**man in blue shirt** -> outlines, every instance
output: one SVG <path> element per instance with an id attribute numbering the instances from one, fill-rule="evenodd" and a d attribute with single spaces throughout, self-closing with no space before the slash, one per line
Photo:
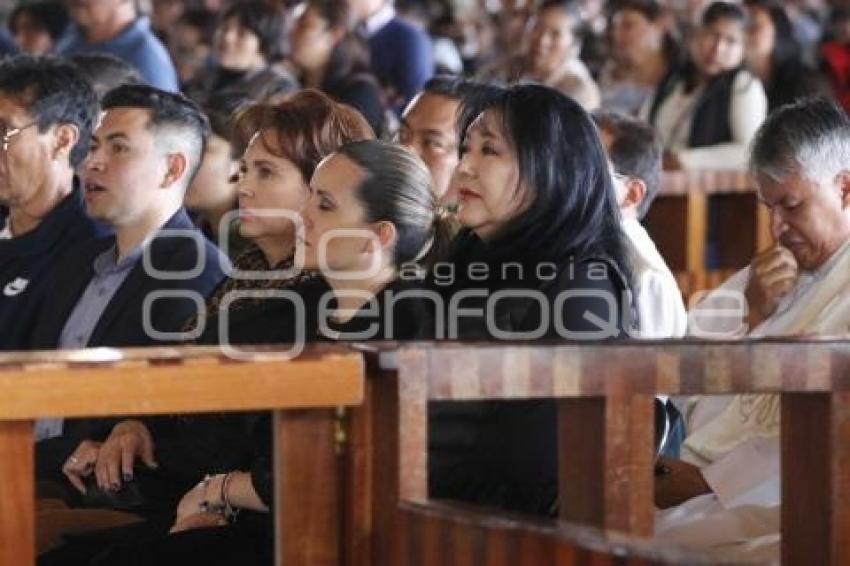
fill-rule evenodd
<path id="1" fill-rule="evenodd" d="M 95 225 L 85 212 L 79 187 L 75 188 L 74 169 L 86 156 L 98 107 L 94 91 L 73 65 L 56 59 L 18 56 L 0 61 L 0 201 L 8 210 L 7 222 L 0 232 L 0 350 L 21 349 L 29 343 L 37 318 L 37 312 L 45 294 L 51 293 L 54 281 L 48 273 L 68 250 L 95 235 Z"/>
<path id="2" fill-rule="evenodd" d="M 150 28 L 149 20 L 138 15 L 136 0 L 72 0 L 70 4 L 70 15 L 74 23 L 59 41 L 56 48 L 57 53 L 66 56 L 83 53 L 103 53 L 115 56 L 131 64 L 138 70 L 145 82 L 160 89 L 175 92 L 179 91 L 179 83 L 174 66 L 166 49 Z"/>
<path id="3" fill-rule="evenodd" d="M 389 106 L 399 114 L 432 75 L 434 70 L 431 40 L 424 31 L 397 16 L 393 7 L 392 0 L 350 0 L 352 12 L 360 24 L 361 33 L 367 38 L 370 52 L 372 69 L 387 90 Z"/>

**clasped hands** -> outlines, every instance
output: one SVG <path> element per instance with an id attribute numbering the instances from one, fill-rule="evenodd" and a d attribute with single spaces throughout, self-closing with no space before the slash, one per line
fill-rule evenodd
<path id="1" fill-rule="evenodd" d="M 105 491 L 117 492 L 125 482 L 133 481 L 135 460 L 140 459 L 149 469 L 156 469 L 158 465 L 154 457 L 154 444 L 150 433 L 144 424 L 137 420 L 125 420 L 115 425 L 106 440 L 102 442 L 87 440 L 81 442 L 62 467 L 62 471 L 72 485 L 81 493 L 86 494 L 84 479 L 94 473 L 98 487 Z"/>

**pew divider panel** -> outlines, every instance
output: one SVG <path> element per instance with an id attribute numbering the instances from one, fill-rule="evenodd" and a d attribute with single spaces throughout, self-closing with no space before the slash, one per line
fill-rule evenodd
<path id="1" fill-rule="evenodd" d="M 782 541 L 783 563 L 788 565 L 831 564 L 837 566 L 847 564 L 850 559 L 850 392 L 835 393 L 786 393 L 782 395 Z"/>
<path id="2" fill-rule="evenodd" d="M 336 452 L 336 437 L 337 423 L 335 410 L 328 409 L 307 411 L 275 411 L 274 417 L 276 524 L 276 566 L 335 566 L 340 564 L 340 531 L 338 518 L 341 512 L 340 485 L 340 462 Z"/>
<path id="3" fill-rule="evenodd" d="M 0 507 L 0 564 L 12 566 L 28 566 L 35 563 L 35 514 L 34 501 L 35 497 L 34 476 L 33 421 L 0 421 Z"/>

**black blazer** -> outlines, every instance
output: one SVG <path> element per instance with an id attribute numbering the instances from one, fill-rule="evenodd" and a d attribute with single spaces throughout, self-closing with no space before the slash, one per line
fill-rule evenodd
<path id="1" fill-rule="evenodd" d="M 204 255 L 200 274 L 190 279 L 176 280 L 158 279 L 146 273 L 142 260 L 133 268 L 106 308 L 90 338 L 88 347 L 109 346 L 117 347 L 154 345 L 158 342 L 147 334 L 143 325 L 144 300 L 149 293 L 160 290 L 188 290 L 197 292 L 205 299 L 225 276 L 223 266 L 228 262 L 215 247 L 194 227 L 184 209 L 180 209 L 162 228 L 183 231 L 196 237 L 155 236 L 150 245 L 151 263 L 157 270 L 179 272 L 189 272 L 199 261 L 197 242 L 203 242 Z M 55 283 L 53 291 L 43 305 L 31 347 L 48 349 L 57 347 L 61 333 L 68 318 L 92 277 L 94 258 L 116 243 L 114 236 L 95 240 L 73 249 L 53 273 Z M 62 436 L 36 443 L 37 476 L 44 479 L 61 480 L 61 465 L 83 439 L 103 440 L 117 419 L 85 419 L 66 421 Z M 187 320 L 196 313 L 196 303 L 185 299 L 164 299 L 153 303 L 151 320 L 154 328 L 162 332 L 176 332 L 182 330 Z M 163 477 L 172 476 L 169 466 L 172 460 L 165 445 L 160 440 L 168 437 L 168 429 L 172 424 L 169 418 L 150 418 L 145 420 L 157 442 L 157 457 L 160 461 Z M 166 506 L 187 486 L 186 482 L 165 481 L 161 490 L 166 490 L 171 497 L 156 497 L 157 503 Z"/>
<path id="2" fill-rule="evenodd" d="M 44 299 L 53 293 L 56 279 L 50 276 L 50 272 L 68 253 L 82 243 L 93 239 L 98 235 L 95 222 L 87 216 L 79 188 L 75 188 L 72 193 L 65 197 L 42 221 L 35 230 L 15 238 L 0 240 L 0 331 L 0 350 L 16 350 L 25 348 L 30 343 Z M 20 292 L 15 292 L 14 287 L 16 282 L 25 284 Z"/>
<path id="3" fill-rule="evenodd" d="M 182 207 L 163 227 L 163 229 L 185 231 L 189 236 L 181 237 L 156 235 L 150 245 L 151 265 L 158 271 L 189 272 L 198 262 L 198 242 L 204 242 L 201 274 L 189 279 L 171 280 L 159 279 L 146 272 L 142 260 L 135 266 L 112 298 L 96 326 L 87 345 L 91 347 L 106 346 L 120 347 L 156 345 L 158 341 L 147 334 L 143 325 L 144 301 L 151 292 L 163 290 L 185 290 L 197 292 L 205 300 L 225 276 L 223 266 L 229 265 L 216 247 L 200 234 L 187 215 Z M 115 236 L 91 241 L 72 250 L 53 272 L 54 288 L 42 307 L 30 347 L 41 349 L 56 348 L 67 320 L 94 275 L 93 264 L 97 256 L 115 244 Z M 151 318 L 153 328 L 161 332 L 176 332 L 181 330 L 188 319 L 196 313 L 197 305 L 189 299 L 161 299 L 152 303 Z"/>

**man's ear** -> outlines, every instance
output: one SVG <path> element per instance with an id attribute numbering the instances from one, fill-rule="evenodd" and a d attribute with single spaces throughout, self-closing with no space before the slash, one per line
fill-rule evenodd
<path id="1" fill-rule="evenodd" d="M 836 184 L 840 192 L 840 196 L 843 208 L 850 208 L 850 170 L 841 170 L 836 177 Z"/>
<path id="2" fill-rule="evenodd" d="M 188 164 L 188 160 L 184 153 L 170 153 L 166 155 L 167 165 L 166 173 L 161 184 L 161 188 L 166 188 L 170 187 L 175 183 L 181 180 L 187 172 Z"/>
<path id="3" fill-rule="evenodd" d="M 53 160 L 62 157 L 68 158 L 71 152 L 79 140 L 80 136 L 79 128 L 76 125 L 68 123 L 62 123 L 55 126 L 55 134 L 53 148 Z"/>
<path id="4" fill-rule="evenodd" d="M 623 202 L 621 203 L 620 208 L 624 210 L 637 209 L 644 199 L 647 191 L 646 185 L 644 181 L 638 178 L 632 177 L 627 177 L 624 182 L 624 186 L 626 191 Z"/>

